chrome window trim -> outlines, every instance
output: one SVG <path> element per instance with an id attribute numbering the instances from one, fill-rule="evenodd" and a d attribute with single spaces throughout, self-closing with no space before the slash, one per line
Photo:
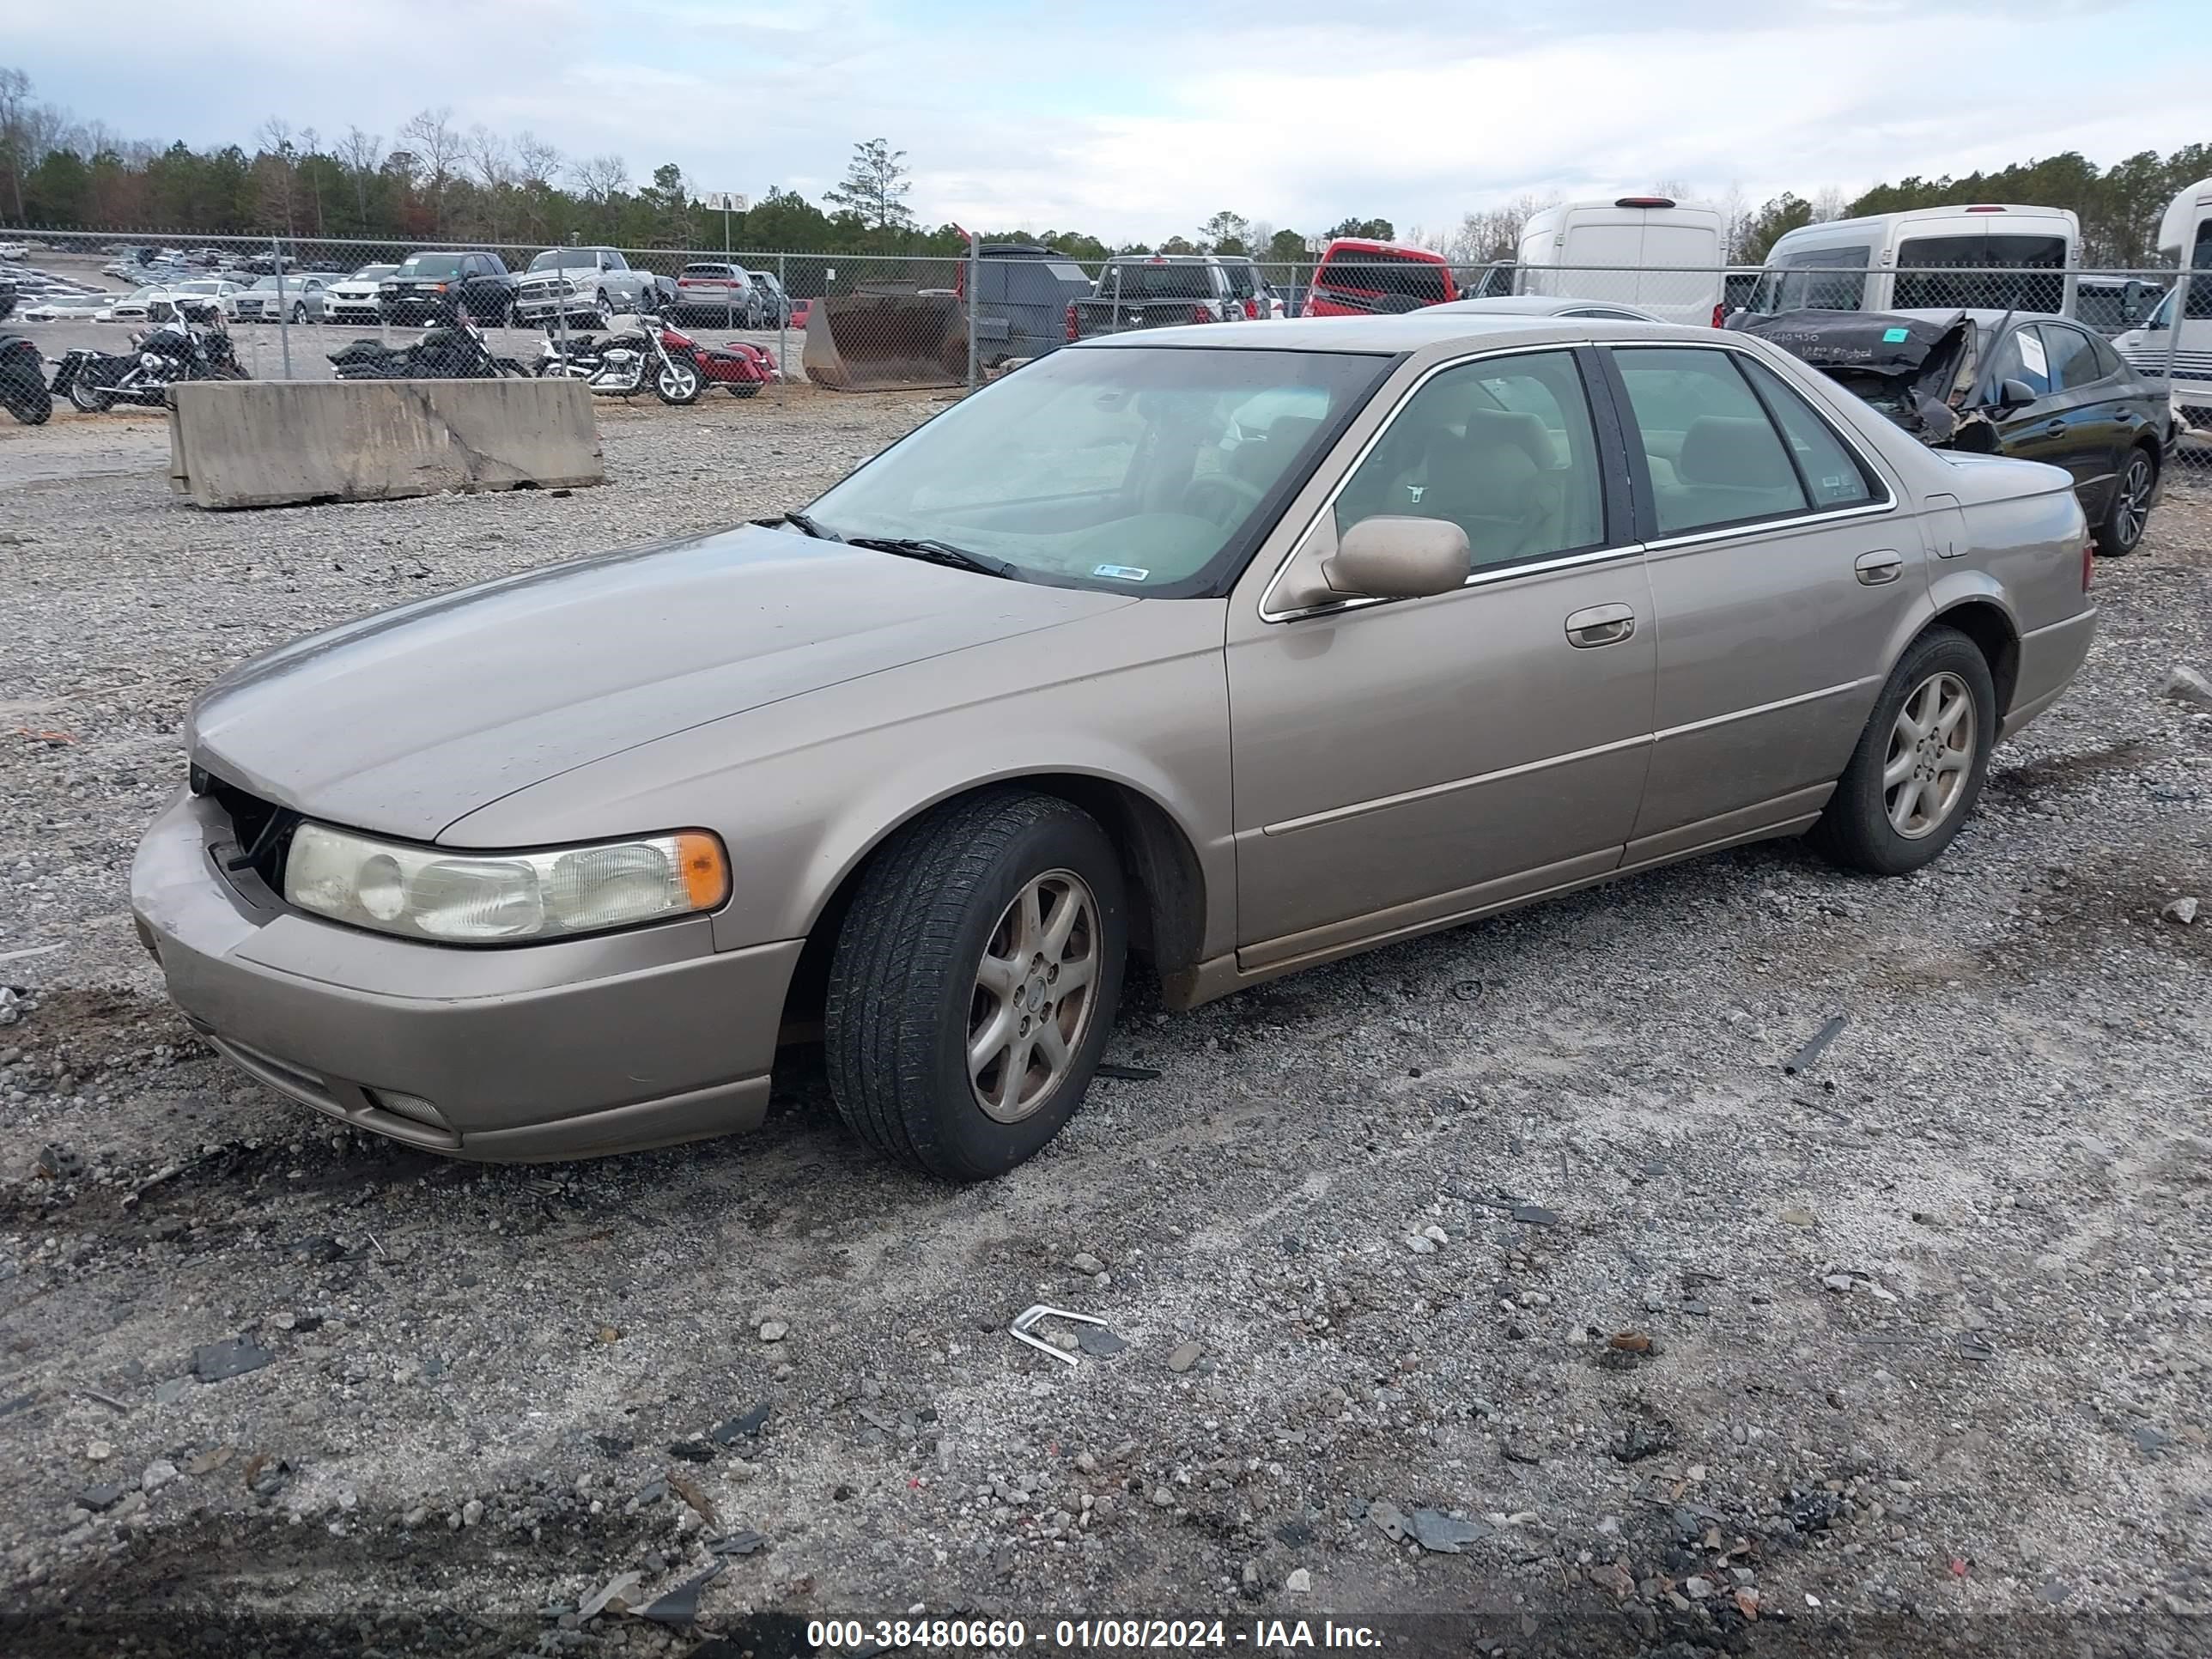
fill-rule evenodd
<path id="1" fill-rule="evenodd" d="M 1613 559 L 1680 550 L 1703 543 L 1729 543 L 1753 535 L 1893 514 L 1904 504 L 1885 471 L 1870 460 L 1866 447 L 1814 398 L 1784 380 L 1784 386 L 1798 398 L 1882 491 L 1880 501 L 1800 512 L 1638 542 L 1608 544 L 1543 559 L 1472 571 L 1462 589 Z M 1600 349 L 1678 349 L 1732 352 L 1748 358 L 1780 376 L 1781 371 L 1741 342 L 1716 339 L 1656 342 L 1593 340 L 1496 348 L 1450 359 L 1431 367 L 1410 386 L 1348 464 L 1293 541 L 1261 592 L 1257 610 L 1262 623 L 1273 623 L 1344 614 L 1368 607 L 1407 601 L 1364 597 L 1279 611 L 1270 607 L 1275 591 L 1352 477 L 1423 388 L 1439 374 L 1477 362 L 1551 351 L 1573 352 L 1585 344 Z M 1632 438 L 1634 414 L 1622 410 L 1623 438 Z M 1777 436 L 1786 445 L 1788 436 L 1776 426 Z M 1597 425 L 1594 407 L 1591 411 L 1593 436 Z"/>

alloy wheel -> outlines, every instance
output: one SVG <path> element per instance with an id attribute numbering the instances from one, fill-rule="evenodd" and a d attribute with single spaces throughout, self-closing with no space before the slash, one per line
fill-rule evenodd
<path id="1" fill-rule="evenodd" d="M 2133 547 L 2146 526 L 2154 477 L 2152 467 L 2148 457 L 2139 451 L 2134 453 L 2121 479 L 2119 509 L 2115 525 L 2122 547 Z"/>
<path id="2" fill-rule="evenodd" d="M 1027 882 L 998 921 L 976 970 L 967 1030 L 967 1064 L 976 1102 L 987 1115 L 1001 1123 L 1017 1123 L 1036 1113 L 1064 1083 L 1088 1032 L 1097 999 L 1102 944 L 1097 902 L 1088 884 L 1070 870 L 1055 868 Z"/>
<path id="3" fill-rule="evenodd" d="M 1925 679 L 1905 699 L 1893 726 L 1882 776 L 1886 810 L 1893 830 L 1907 839 L 1919 840 L 1931 834 L 1948 820 L 1966 794 L 1977 753 L 1976 710 L 1972 692 L 1960 676 L 1945 670 Z"/>

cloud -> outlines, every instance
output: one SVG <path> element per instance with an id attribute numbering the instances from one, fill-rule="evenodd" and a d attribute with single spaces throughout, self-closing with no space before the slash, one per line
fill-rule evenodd
<path id="1" fill-rule="evenodd" d="M 1971 0 L 1771 0 L 1736 17 L 1701 0 L 1552 0 L 1545 5 L 1440 7 L 1412 0 L 1129 0 L 1054 16 L 1008 0 L 952 0 L 923 9 L 878 0 L 534 2 L 526 11 L 500 0 L 349 0 L 345 36 L 299 31 L 299 0 L 226 0 L 222 31 L 173 31 L 158 53 L 123 53 L 49 7 L 12 26 L 9 50 L 48 97 L 137 136 L 242 142 L 265 112 L 335 133 L 353 122 L 388 137 L 416 108 L 451 104 L 457 125 L 532 130 L 574 155 L 619 152 L 639 177 L 672 160 L 701 187 L 762 192 L 772 183 L 816 196 L 838 178 L 854 140 L 881 135 L 911 151 L 918 216 L 992 228 L 1084 228 L 1116 240 L 1186 232 L 1224 206 L 1278 225 L 1318 228 L 1352 213 L 1436 226 L 1523 191 L 1603 196 L 1674 178 L 1717 197 L 1738 185 L 1747 198 L 1988 167 L 2076 147 L 2100 161 L 2198 139 L 2212 12 L 2186 1 L 2014 0 L 1998 19 Z"/>

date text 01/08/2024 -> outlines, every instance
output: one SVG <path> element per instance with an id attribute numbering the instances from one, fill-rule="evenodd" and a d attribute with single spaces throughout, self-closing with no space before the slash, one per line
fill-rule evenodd
<path id="1" fill-rule="evenodd" d="M 1261 1653 L 1326 1649 L 1374 1651 L 1385 1644 L 1372 1626 L 1302 1620 L 1260 1620 L 1237 1625 L 1226 1620 L 1104 1618 L 1058 1620 L 1032 1628 L 1021 1621 L 947 1619 L 811 1621 L 807 1632 L 810 1646 L 832 1653 L 841 1650 L 873 1652 L 912 1648 L 981 1653 L 1017 1651 L 1026 1648 L 1105 1651 L 1169 1651 L 1237 1648 Z"/>

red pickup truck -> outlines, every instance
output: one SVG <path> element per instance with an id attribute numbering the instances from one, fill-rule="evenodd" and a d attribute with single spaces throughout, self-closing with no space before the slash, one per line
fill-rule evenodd
<path id="1" fill-rule="evenodd" d="M 1430 249 L 1358 238 L 1337 238 L 1325 250 L 1307 297 L 1304 315 L 1310 317 L 1399 313 L 1465 297 L 1443 256 Z"/>

